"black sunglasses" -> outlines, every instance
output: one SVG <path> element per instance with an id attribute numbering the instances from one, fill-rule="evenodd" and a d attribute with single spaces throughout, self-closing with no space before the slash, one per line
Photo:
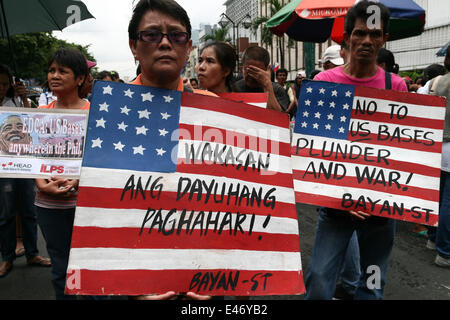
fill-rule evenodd
<path id="1" fill-rule="evenodd" d="M 138 31 L 138 39 L 145 42 L 155 44 L 159 44 L 162 40 L 165 35 L 168 39 L 172 44 L 185 45 L 189 40 L 189 35 L 187 32 L 177 31 L 171 31 L 167 34 L 155 29 L 150 30 Z"/>

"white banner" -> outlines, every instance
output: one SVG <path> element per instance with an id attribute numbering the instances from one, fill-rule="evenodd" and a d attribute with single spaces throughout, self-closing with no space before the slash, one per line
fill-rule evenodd
<path id="1" fill-rule="evenodd" d="M 53 176 L 62 176 L 74 179 L 80 177 L 87 128 L 88 110 L 66 110 L 62 109 L 54 110 L 44 109 L 14 108 L 0 107 L 0 178 L 47 178 Z"/>

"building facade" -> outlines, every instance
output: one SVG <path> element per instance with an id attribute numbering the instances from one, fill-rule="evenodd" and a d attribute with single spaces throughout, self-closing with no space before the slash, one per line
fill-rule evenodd
<path id="1" fill-rule="evenodd" d="M 400 67 L 400 71 L 419 69 L 423 69 L 429 65 L 435 63 L 443 64 L 444 57 L 437 57 L 436 52 L 450 40 L 450 0 L 413 0 L 426 11 L 426 23 L 425 30 L 422 35 L 405 39 L 395 41 L 387 42 L 386 47 L 394 53 L 396 60 Z M 271 56 L 271 60 L 272 65 L 278 65 L 288 70 L 288 79 L 293 80 L 299 70 L 306 70 L 305 43 L 291 40 L 286 36 L 281 37 L 273 36 L 273 40 L 271 44 L 265 44 L 261 43 L 261 30 L 259 30 L 255 36 L 252 32 L 240 28 L 239 37 L 248 35 L 251 42 L 257 42 L 268 50 Z M 229 0 L 224 3 L 226 7 L 226 14 L 234 21 L 238 21 L 244 17 L 248 12 L 251 16 L 253 21 L 257 17 L 271 17 L 276 13 L 271 11 L 271 7 L 269 1 L 261 0 Z M 323 43 L 316 43 L 314 46 L 314 61 L 315 69 L 323 69 L 320 60 L 327 47 L 337 44 L 330 39 Z M 277 0 L 283 5 L 289 4 L 290 0 Z"/>
<path id="2" fill-rule="evenodd" d="M 426 20 L 425 31 L 419 36 L 388 42 L 386 48 L 394 53 L 396 61 L 400 67 L 400 71 L 413 70 L 419 70 L 423 69 L 431 64 L 437 63 L 442 65 L 445 57 L 437 57 L 436 54 L 444 45 L 450 41 L 450 0 L 413 0 L 426 11 Z"/>
<path id="3" fill-rule="evenodd" d="M 243 20 L 246 15 L 249 14 L 252 21 L 259 16 L 259 0 L 227 0 L 224 4 L 226 7 L 226 14 L 236 25 Z M 238 25 L 235 31 L 235 38 L 248 38 L 250 42 L 259 42 L 258 35 L 253 34 L 249 29 L 245 29 L 242 25 Z M 233 31 L 230 23 L 229 37 L 233 39 Z"/>

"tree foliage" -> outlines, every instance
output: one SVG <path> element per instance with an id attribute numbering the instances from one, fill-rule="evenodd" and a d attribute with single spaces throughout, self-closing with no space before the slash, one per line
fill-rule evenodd
<path id="1" fill-rule="evenodd" d="M 13 72 L 17 72 L 16 76 L 25 79 L 34 79 L 39 83 L 45 82 L 47 75 L 47 63 L 53 52 L 60 48 L 74 48 L 80 50 L 88 60 L 95 61 L 94 57 L 89 52 L 89 46 L 82 46 L 74 43 L 70 43 L 56 38 L 49 33 L 30 33 L 26 34 L 16 35 L 11 37 L 12 48 L 14 53 L 15 67 L 12 59 L 12 55 L 6 38 L 0 39 L 0 62 L 9 66 Z"/>
<path id="2" fill-rule="evenodd" d="M 201 40 L 206 42 L 206 41 L 210 40 L 214 41 L 225 42 L 231 43 L 232 40 L 231 39 L 228 35 L 229 28 L 225 28 L 219 27 L 218 28 L 214 28 L 213 33 L 214 34 L 208 34 L 202 37 Z"/>

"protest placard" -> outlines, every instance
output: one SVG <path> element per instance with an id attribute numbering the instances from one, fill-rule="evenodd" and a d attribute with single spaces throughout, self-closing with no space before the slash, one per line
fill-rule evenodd
<path id="1" fill-rule="evenodd" d="M 304 292 L 299 242 L 299 233 L 293 186 L 290 152 L 289 119 L 285 114 L 225 99 L 153 88 L 116 83 L 98 82 L 95 86 L 91 106 L 89 124 L 72 239 L 66 290 L 70 294 L 105 295 L 135 295 L 168 292 L 193 292 L 209 295 L 251 295 L 300 294 Z"/>
<path id="2" fill-rule="evenodd" d="M 345 210 L 362 211 L 373 215 L 435 226 L 438 222 L 441 157 L 446 100 L 440 97 L 399 92 L 318 81 L 303 81 L 301 91 L 292 144 L 294 183 L 297 202 Z"/>
<path id="3" fill-rule="evenodd" d="M 55 110 L 23 108 L 14 108 L 0 107 L 0 177 L 21 178 L 47 178 L 51 176 L 63 176 L 69 178 L 79 178 L 84 149 L 84 142 L 86 134 L 88 112 L 83 110 L 65 110 L 61 109 Z"/>

